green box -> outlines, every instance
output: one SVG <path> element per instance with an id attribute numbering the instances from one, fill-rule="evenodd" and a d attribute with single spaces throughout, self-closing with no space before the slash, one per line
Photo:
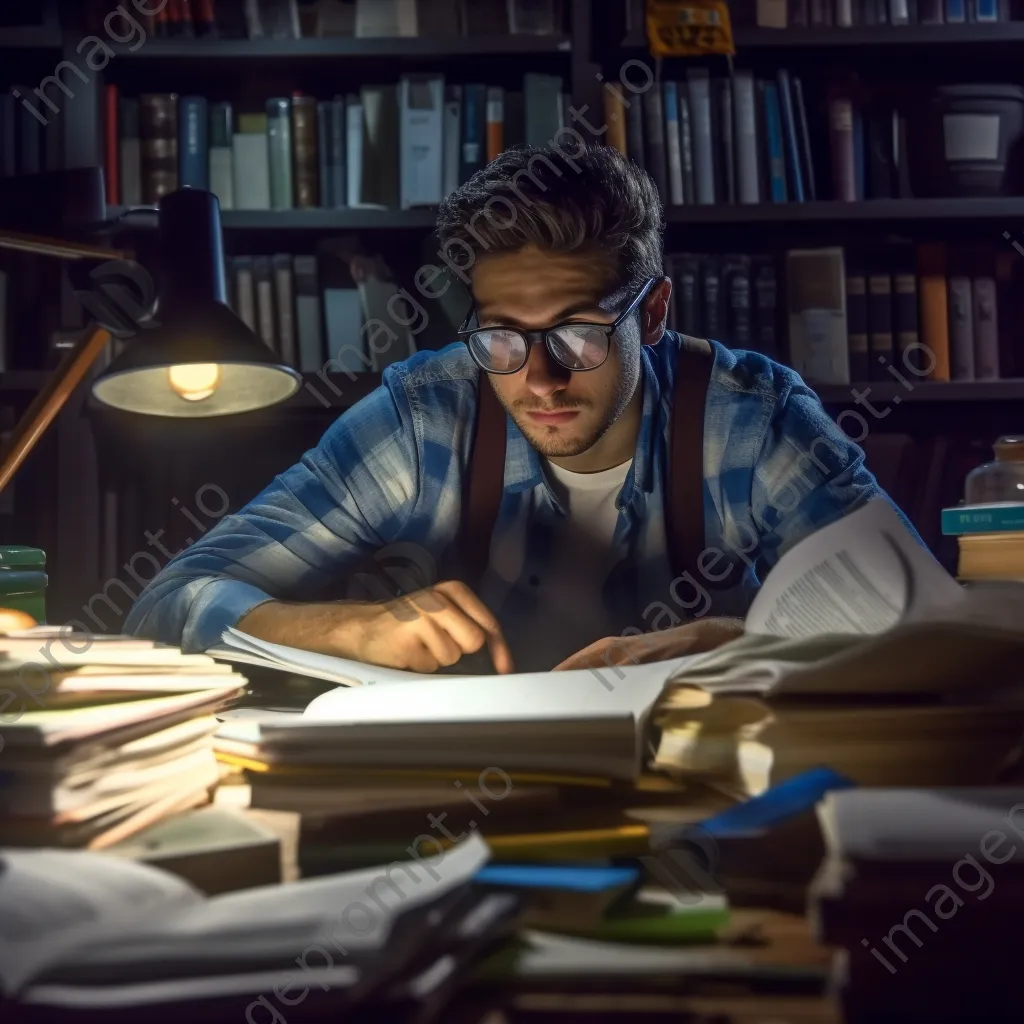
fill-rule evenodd
<path id="1" fill-rule="evenodd" d="M 46 623 L 46 599 L 47 577 L 45 569 L 46 556 L 44 551 L 36 548 L 18 545 L 0 546 L 0 606 L 23 611 L 30 615 L 39 623 Z"/>

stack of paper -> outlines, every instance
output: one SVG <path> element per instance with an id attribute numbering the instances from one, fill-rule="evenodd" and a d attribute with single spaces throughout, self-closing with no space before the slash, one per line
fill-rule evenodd
<path id="1" fill-rule="evenodd" d="M 80 851 L 13 851 L 0 848 L 0 1000 L 39 1019 L 64 1019 L 76 1013 L 98 1019 L 141 1019 L 157 1010 L 161 1019 L 204 1020 L 260 1020 L 264 1016 L 295 1021 L 343 1018 L 358 1005 L 370 1020 L 398 1020 L 396 1004 L 440 998 L 514 921 L 519 902 L 508 894 L 478 891 L 470 883 L 488 858 L 487 846 L 475 837 L 457 847 L 411 865 L 383 864 L 358 873 L 257 888 L 207 899 L 191 885 L 160 870 L 107 855 Z"/>
<path id="2" fill-rule="evenodd" d="M 668 780 L 651 779 L 646 769 L 649 710 L 682 660 L 624 668 L 612 683 L 591 671 L 475 677 L 423 677 L 413 685 L 394 683 L 334 689 L 315 699 L 302 715 L 226 720 L 216 736 L 218 758 L 247 772 L 254 807 L 296 811 L 303 814 L 302 871 L 325 870 L 402 852 L 421 835 L 443 844 L 468 829 L 481 829 L 499 859 L 523 852 L 544 858 L 642 851 L 647 830 L 624 819 L 624 804 L 680 797 L 681 787 Z"/>
<path id="3" fill-rule="evenodd" d="M 66 845 L 103 848 L 172 813 L 204 802 L 220 776 L 211 741 L 217 725 L 215 713 L 243 691 L 244 677 L 204 655 L 184 655 L 180 650 L 133 638 L 72 635 L 62 644 L 39 634 L 0 638 L 0 705 L 4 710 L 0 732 L 0 841 L 10 846 Z"/>
<path id="4" fill-rule="evenodd" d="M 749 610 L 744 638 L 690 661 L 679 672 L 653 715 L 662 732 L 654 765 L 685 778 L 699 778 L 739 797 L 754 795 L 811 767 L 827 766 L 863 785 L 978 785 L 997 781 L 1024 733 L 1024 704 L 1018 684 L 1024 679 L 1024 587 L 979 591 L 963 590 L 910 535 L 888 503 L 874 502 L 795 545 L 775 567 Z"/>
<path id="5" fill-rule="evenodd" d="M 810 906 L 819 942 L 835 948 L 835 982 L 844 1006 L 844 1019 L 986 1020 L 1022 1018 L 1024 1003 L 1020 985 L 1019 934 L 1024 897 L 1024 788 L 1010 787 L 963 787 L 944 789 L 856 789 L 830 793 L 817 809 L 828 852 L 810 889 Z"/>

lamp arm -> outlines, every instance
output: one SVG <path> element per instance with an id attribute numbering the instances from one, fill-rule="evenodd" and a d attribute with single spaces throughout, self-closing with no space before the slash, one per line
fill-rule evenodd
<path id="1" fill-rule="evenodd" d="M 102 327 L 94 325 L 69 352 L 43 388 L 33 400 L 17 425 L 9 443 L 0 458 L 0 493 L 4 490 L 42 435 L 56 417 L 71 394 L 84 378 L 92 365 L 103 351 L 111 339 L 110 333 Z"/>

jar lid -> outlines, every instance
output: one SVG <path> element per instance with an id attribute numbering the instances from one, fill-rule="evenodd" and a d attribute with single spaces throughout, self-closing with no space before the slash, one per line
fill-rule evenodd
<path id="1" fill-rule="evenodd" d="M 995 455 L 999 461 L 1024 461 L 1024 435 L 1004 435 L 997 440 L 994 446 Z"/>
<path id="2" fill-rule="evenodd" d="M 37 548 L 19 545 L 5 545 L 0 547 L 0 570 L 18 568 L 39 568 L 45 566 L 45 552 Z"/>

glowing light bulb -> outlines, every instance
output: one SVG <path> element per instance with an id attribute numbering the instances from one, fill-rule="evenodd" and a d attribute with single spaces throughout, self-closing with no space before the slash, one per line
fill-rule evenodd
<path id="1" fill-rule="evenodd" d="M 198 402 L 208 398 L 216 391 L 220 378 L 220 366 L 216 364 L 182 364 L 169 367 L 168 378 L 171 389 L 186 401 Z"/>

